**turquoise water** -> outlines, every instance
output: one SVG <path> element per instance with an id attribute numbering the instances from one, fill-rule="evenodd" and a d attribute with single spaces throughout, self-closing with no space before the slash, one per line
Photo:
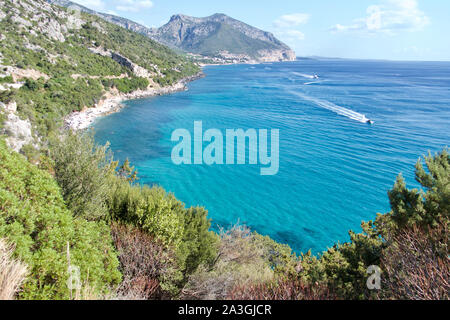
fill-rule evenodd
<path id="1" fill-rule="evenodd" d="M 126 102 L 127 107 L 122 112 L 102 118 L 95 123 L 96 138 L 101 144 L 109 140 L 116 157 L 121 160 L 128 158 L 139 169 L 140 183 L 161 185 L 188 205 L 201 205 L 207 208 L 215 226 L 228 226 L 239 221 L 259 232 L 289 245 L 298 252 L 311 249 L 315 252 L 323 251 L 337 241 L 347 241 L 349 228 L 359 232 L 361 220 L 373 219 L 377 213 L 389 211 L 387 191 L 391 188 L 398 173 L 402 172 L 411 186 L 416 187 L 413 169 L 418 157 L 429 151 L 437 152 L 450 143 L 450 63 L 357 61 L 341 60 L 306 60 L 297 62 L 254 65 L 213 66 L 205 68 L 206 78 L 191 83 L 188 91 L 165 96 Z M 184 127 L 193 133 L 193 122 L 202 120 L 203 128 L 234 129 L 280 129 L 280 170 L 276 176 L 260 176 L 260 166 L 238 166 L 174 165 L 170 158 L 172 147 L 176 144 L 170 141 L 172 130 Z M 359 121 L 363 115 L 376 122 L 371 126 Z"/>

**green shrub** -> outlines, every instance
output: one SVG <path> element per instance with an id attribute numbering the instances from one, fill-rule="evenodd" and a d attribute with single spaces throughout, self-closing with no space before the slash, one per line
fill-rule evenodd
<path id="1" fill-rule="evenodd" d="M 180 258 L 184 263 L 183 269 L 185 274 L 188 275 L 196 271 L 200 264 L 212 264 L 217 255 L 218 243 L 219 238 L 214 232 L 210 231 L 211 222 L 207 217 L 208 212 L 203 208 L 199 207 L 195 207 L 187 210 L 184 214 L 184 228 L 182 241 L 179 252 Z"/>
<path id="2" fill-rule="evenodd" d="M 53 138 L 50 141 L 50 157 L 53 162 L 53 167 L 55 174 L 55 178 L 62 190 L 62 194 L 66 202 L 69 209 L 77 216 L 90 220 L 97 220 L 105 217 L 108 211 L 106 206 L 106 202 L 110 189 L 110 178 L 113 174 L 112 157 L 108 150 L 108 146 L 100 146 L 96 145 L 91 134 L 76 134 L 68 132 L 61 137 Z"/>
<path id="3" fill-rule="evenodd" d="M 133 225 L 156 237 L 166 245 L 177 248 L 181 245 L 184 230 L 183 219 L 183 215 L 185 211 L 183 204 L 175 198 L 172 194 L 168 194 L 165 190 L 159 187 L 151 187 L 146 186 L 142 187 L 138 185 L 134 186 L 124 179 L 119 178 L 115 178 L 110 186 L 110 197 L 107 204 L 109 209 L 110 219 Z"/>
<path id="4" fill-rule="evenodd" d="M 124 93 L 130 93 L 139 89 L 144 90 L 149 86 L 149 82 L 147 78 L 132 77 L 134 78 L 129 78 L 113 79 L 112 82 L 115 87 L 121 92 Z M 105 85 L 108 85 L 108 82 L 104 82 Z"/>
<path id="5" fill-rule="evenodd" d="M 186 210 L 183 204 L 172 195 L 159 187 L 154 187 L 131 185 L 126 178 L 116 177 L 111 187 L 111 194 L 108 204 L 111 220 L 133 225 L 141 229 L 175 251 L 177 263 L 180 272 L 186 277 L 195 271 L 200 264 L 210 264 L 217 257 L 217 235 L 210 231 L 210 222 L 207 218 L 207 211 L 202 208 L 191 208 Z"/>
<path id="6" fill-rule="evenodd" d="M 13 76 L 7 76 L 5 77 L 0 77 L 0 83 L 13 83 L 14 81 L 12 77 Z"/>
<path id="7" fill-rule="evenodd" d="M 68 275 L 67 245 L 69 244 L 71 264 L 80 268 L 82 282 L 89 285 L 99 291 L 104 291 L 108 286 L 117 284 L 121 278 L 118 268 L 119 263 L 113 246 L 109 229 L 104 222 L 89 222 L 81 218 L 74 218 L 71 212 L 66 208 L 58 186 L 49 174 L 28 163 L 23 156 L 8 150 L 4 142 L 0 140 L 0 237 L 5 237 L 16 245 L 15 254 L 29 266 L 30 274 L 20 295 L 24 299 L 67 299 L 71 296 L 67 286 Z"/>

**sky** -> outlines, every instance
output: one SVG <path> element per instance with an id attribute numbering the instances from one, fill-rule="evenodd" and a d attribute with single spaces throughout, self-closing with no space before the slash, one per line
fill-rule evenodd
<path id="1" fill-rule="evenodd" d="M 298 56 L 314 56 L 367 59 L 450 61 L 450 55 L 450 1 L 445 0 L 277 0 L 143 0 L 73 0 L 92 9 L 125 17 L 149 27 L 158 27 L 168 22 L 173 14 L 184 14 L 197 17 L 203 17 L 218 13 L 223 13 L 251 25 L 272 33 L 295 50 Z"/>

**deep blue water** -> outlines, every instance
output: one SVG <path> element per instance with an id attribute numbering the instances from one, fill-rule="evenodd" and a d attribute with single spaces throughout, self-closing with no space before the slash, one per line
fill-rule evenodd
<path id="1" fill-rule="evenodd" d="M 348 240 L 348 229 L 359 231 L 361 221 L 373 219 L 377 213 L 389 211 L 387 192 L 392 186 L 397 175 L 402 172 L 410 187 L 417 187 L 414 178 L 414 165 L 419 157 L 429 151 L 435 152 L 450 144 L 450 63 L 426 62 L 392 62 L 336 60 L 306 60 L 297 62 L 256 65 L 213 66 L 205 68 L 206 78 L 191 83 L 188 91 L 165 96 L 126 102 L 127 107 L 121 112 L 98 120 L 95 125 L 96 139 L 102 143 L 109 141 L 116 157 L 121 160 L 128 158 L 139 169 L 140 183 L 161 185 L 188 205 L 201 205 L 207 208 L 214 225 L 228 226 L 239 221 L 259 232 L 289 245 L 298 252 L 311 249 L 315 252 L 322 251 L 336 242 Z M 192 132 L 195 120 L 202 120 L 204 130 L 211 128 L 225 129 L 254 128 L 280 129 L 280 170 L 276 176 L 260 176 L 260 166 L 238 166 L 174 165 L 170 158 L 172 147 L 176 144 L 170 141 L 172 131 L 178 128 L 185 128 Z M 373 126 L 357 121 L 362 114 L 376 122 Z M 315 73 L 320 79 L 311 79 Z"/>

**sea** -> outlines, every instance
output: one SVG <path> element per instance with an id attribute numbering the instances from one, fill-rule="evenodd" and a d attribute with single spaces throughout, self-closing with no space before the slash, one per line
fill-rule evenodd
<path id="1" fill-rule="evenodd" d="M 311 251 L 316 255 L 337 243 L 349 240 L 348 230 L 361 232 L 361 222 L 374 219 L 378 213 L 390 212 L 388 193 L 400 172 L 411 189 L 420 187 L 414 178 L 414 167 L 420 156 L 438 152 L 450 144 L 450 62 L 404 62 L 331 59 L 304 59 L 300 61 L 251 65 L 210 66 L 203 68 L 206 77 L 188 84 L 188 90 L 170 95 L 127 101 L 122 111 L 99 119 L 93 125 L 96 141 L 103 144 L 109 142 L 116 158 L 121 161 L 128 158 L 139 171 L 139 184 L 161 185 L 188 206 L 203 206 L 208 210 L 213 230 L 226 229 L 238 223 L 246 225 L 257 232 L 289 245 L 297 253 Z M 186 129 L 193 134 L 194 121 L 202 121 L 203 130 L 214 128 L 223 132 L 227 129 L 279 129 L 279 172 L 275 175 L 261 175 L 261 165 L 175 165 L 171 157 L 172 149 L 177 143 L 170 140 L 175 129 Z"/>

